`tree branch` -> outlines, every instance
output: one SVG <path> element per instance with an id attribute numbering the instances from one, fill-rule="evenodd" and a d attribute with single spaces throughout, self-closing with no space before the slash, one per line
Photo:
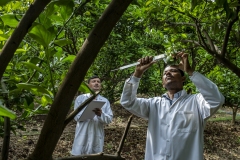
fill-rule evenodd
<path id="1" fill-rule="evenodd" d="M 240 68 L 239 68 L 234 64 L 230 61 L 221 55 L 216 53 L 216 52 L 211 51 L 213 50 L 207 50 L 205 49 L 208 53 L 215 57 L 218 61 L 228 68 L 239 77 L 240 77 Z"/>
<path id="2" fill-rule="evenodd" d="M 187 15 L 183 12 L 182 12 L 175 8 L 171 6 L 169 7 L 179 13 L 189 17 L 195 20 L 196 20 L 196 18 L 189 14 Z"/>
<path id="3" fill-rule="evenodd" d="M 199 40 L 200 44 L 203 43 L 202 45 L 205 50 L 210 50 L 207 45 L 205 41 L 203 36 L 202 35 L 200 28 L 199 23 L 196 18 L 195 21 L 197 33 Z"/>
<path id="4" fill-rule="evenodd" d="M 224 58 L 227 50 L 227 46 L 229 39 L 230 33 L 232 29 L 233 24 L 239 19 L 238 15 L 240 8 L 240 6 L 237 6 L 236 13 L 236 17 L 234 19 L 230 21 L 227 27 L 225 35 L 223 44 L 221 52 L 221 53 Z M 238 0 L 238 4 L 240 4 L 240 0 Z"/>
<path id="5" fill-rule="evenodd" d="M 10 118 L 8 117 L 4 117 L 4 134 L 2 138 L 3 138 L 3 139 L 2 143 L 3 141 L 1 152 L 1 160 L 7 160 L 8 158 L 10 139 L 11 123 Z M 10 109 L 9 103 L 8 94 L 7 88 L 4 82 L 3 83 L 3 79 L 1 79 L 1 84 L 3 92 L 4 106 L 9 109 Z"/>
<path id="6" fill-rule="evenodd" d="M 196 24 L 192 23 L 180 22 L 166 22 L 167 24 L 172 25 L 185 25 L 192 26 L 196 27 Z"/>
<path id="7" fill-rule="evenodd" d="M 37 72 L 37 70 L 34 70 L 34 71 L 31 77 L 28 79 L 26 83 L 30 83 L 30 82 L 33 78 Z M 40 67 L 42 65 L 43 61 L 42 59 L 39 63 L 38 67 Z"/>
<path id="8" fill-rule="evenodd" d="M 195 44 L 197 46 L 205 47 L 197 41 L 191 40 L 180 40 L 183 42 L 188 43 L 189 42 Z"/>
<path id="9" fill-rule="evenodd" d="M 227 32 L 226 33 L 224 42 L 223 47 L 221 52 L 223 55 L 217 54 L 217 52 L 215 52 L 208 48 L 207 44 L 205 42 L 200 30 L 199 23 L 197 19 L 191 15 L 186 15 L 191 18 L 195 21 L 197 31 L 200 44 L 203 43 L 202 47 L 210 54 L 216 58 L 234 73 L 239 77 L 240 77 L 240 68 L 239 68 L 230 61 L 227 59 L 223 57 L 225 57 L 224 54 L 225 54 L 227 45 L 229 38 L 228 34 L 229 35 L 233 24 L 235 23 L 236 19 L 238 16 L 234 19 L 235 21 L 231 21 L 228 26 Z M 172 7 L 169 7 L 172 9 L 184 15 L 185 15 L 185 13 L 178 10 Z M 240 6 L 238 6 L 237 9 L 237 14 L 238 14 Z M 240 3 L 240 0 L 238 0 L 238 3 Z"/>
<path id="10" fill-rule="evenodd" d="M 124 142 L 127 136 L 128 130 L 129 130 L 133 115 L 131 115 L 128 120 L 128 123 L 126 127 L 123 135 L 120 143 L 116 154 L 117 156 L 121 157 L 120 154 L 121 156 L 122 147 L 123 149 Z"/>
<path id="11" fill-rule="evenodd" d="M 221 50 L 217 47 L 218 46 L 214 44 L 215 51 L 219 54 L 221 54 Z"/>
<path id="12" fill-rule="evenodd" d="M 208 33 L 204 30 L 203 29 L 203 33 L 207 39 L 209 46 L 210 44 L 210 49 L 215 52 L 216 52 L 214 45 L 214 44 Z"/>

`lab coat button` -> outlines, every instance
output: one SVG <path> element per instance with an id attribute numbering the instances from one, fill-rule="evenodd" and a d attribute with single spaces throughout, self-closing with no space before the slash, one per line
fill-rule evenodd
<path id="1" fill-rule="evenodd" d="M 168 142 L 171 140 L 167 139 L 167 143 Z"/>
<path id="2" fill-rule="evenodd" d="M 168 123 L 167 127 L 171 126 L 169 125 Z"/>

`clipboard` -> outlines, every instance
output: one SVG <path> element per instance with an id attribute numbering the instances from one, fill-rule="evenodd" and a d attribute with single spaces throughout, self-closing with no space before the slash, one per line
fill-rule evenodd
<path id="1" fill-rule="evenodd" d="M 79 120 L 81 121 L 85 121 L 85 120 L 94 118 L 95 114 L 96 115 L 92 110 L 94 110 L 96 108 L 102 108 L 103 106 L 106 102 L 102 101 L 91 101 L 85 108 L 85 109 L 82 114 Z"/>

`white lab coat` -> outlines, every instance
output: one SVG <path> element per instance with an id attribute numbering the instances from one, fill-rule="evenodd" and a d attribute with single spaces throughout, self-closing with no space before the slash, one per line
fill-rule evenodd
<path id="1" fill-rule="evenodd" d="M 148 124 L 146 145 L 145 160 L 203 160 L 203 147 L 204 141 L 203 137 L 205 122 L 224 102 L 224 97 L 219 91 L 216 85 L 198 72 L 194 72 L 190 79 L 196 86 L 200 93 L 192 95 L 187 94 L 185 90 L 181 91 L 181 96 L 171 105 L 167 102 L 166 98 L 156 97 L 147 99 L 143 98 L 137 98 L 136 96 L 140 78 L 132 77 L 130 81 L 126 81 L 120 101 L 123 107 L 132 113 L 143 118 L 148 119 Z"/>
<path id="2" fill-rule="evenodd" d="M 72 155 L 76 155 L 91 154 L 98 153 L 103 151 L 104 139 L 104 125 L 107 124 L 111 123 L 112 121 L 113 116 L 109 101 L 105 98 L 100 95 L 98 95 L 96 99 L 97 100 L 104 101 L 106 102 L 102 108 L 102 112 L 101 117 L 100 117 L 96 115 L 93 119 L 89 119 L 85 121 L 81 122 L 79 120 L 80 117 L 84 110 L 84 109 L 77 115 L 74 118 L 77 122 L 75 133 L 75 136 L 71 153 Z M 74 110 L 81 105 L 84 101 L 90 97 L 90 94 L 85 94 L 78 96 L 75 101 Z"/>

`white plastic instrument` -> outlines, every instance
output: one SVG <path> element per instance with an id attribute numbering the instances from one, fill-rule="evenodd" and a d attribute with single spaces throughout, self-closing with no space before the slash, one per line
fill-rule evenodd
<path id="1" fill-rule="evenodd" d="M 136 62 L 134 63 L 120 67 L 116 69 L 110 70 L 112 71 L 121 70 L 135 66 L 139 64 L 140 64 L 140 62 Z M 161 54 L 153 57 L 153 61 L 157 61 L 165 58 L 167 56 L 165 54 Z"/>

